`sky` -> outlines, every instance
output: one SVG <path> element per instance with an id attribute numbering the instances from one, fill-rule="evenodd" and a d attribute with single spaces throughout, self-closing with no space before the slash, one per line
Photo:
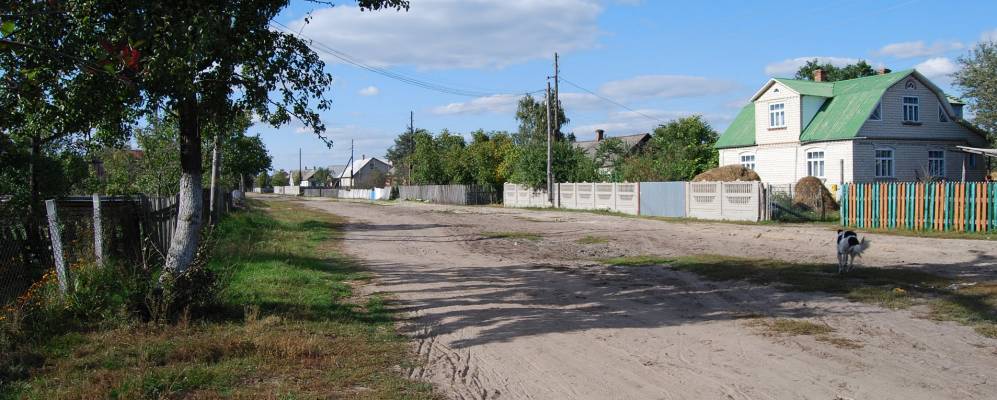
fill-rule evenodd
<path id="1" fill-rule="evenodd" d="M 333 101 L 333 108 L 321 114 L 333 144 L 331 149 L 298 122 L 276 128 L 256 123 L 248 133 L 261 135 L 272 156 L 274 169 L 298 169 L 300 151 L 302 164 L 308 168 L 347 164 L 352 140 L 356 157 L 382 157 L 397 135 L 408 128 L 410 112 L 414 112 L 415 127 L 437 133 L 444 129 L 467 135 L 476 129 L 516 131 L 515 102 L 526 93 L 544 89 L 553 69 L 553 53 L 560 53 L 560 97 L 570 122 L 563 128 L 581 140 L 592 140 L 595 129 L 605 129 L 608 137 L 651 131 L 657 125 L 678 117 L 700 114 L 722 134 L 741 106 L 771 77 L 791 77 L 805 60 L 817 58 L 840 66 L 860 60 L 896 71 L 914 67 L 948 93 L 960 95 L 952 86 L 950 74 L 958 69 L 957 59 L 982 40 L 997 40 L 997 1 L 864 0 L 785 2 L 754 1 L 674 2 L 643 0 L 412 0 L 409 11 L 360 11 L 353 1 L 338 1 L 334 7 L 296 0 L 276 20 L 320 47 L 334 50 L 364 65 L 447 88 L 460 93 L 443 93 L 369 71 L 320 51 L 334 82 L 325 95 Z"/>

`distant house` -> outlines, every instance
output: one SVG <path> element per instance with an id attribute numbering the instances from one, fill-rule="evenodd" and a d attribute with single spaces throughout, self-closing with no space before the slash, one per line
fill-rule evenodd
<path id="1" fill-rule="evenodd" d="M 963 119 L 963 103 L 947 96 L 935 85 L 914 69 L 892 73 L 885 69 L 875 76 L 827 83 L 823 71 L 817 70 L 813 81 L 776 78 L 771 79 L 757 91 L 716 143 L 721 165 L 739 164 L 756 171 L 764 182 L 792 183 L 805 176 L 816 176 L 831 186 L 845 182 L 908 181 L 929 179 L 982 180 L 988 168 L 982 157 L 962 151 L 958 146 L 985 147 L 987 142 L 982 132 Z"/>
<path id="2" fill-rule="evenodd" d="M 301 181 L 296 183 L 301 187 L 306 187 L 321 186 L 323 183 L 315 181 L 315 175 L 318 170 L 317 168 L 309 169 L 306 167 L 301 175 Z M 290 173 L 290 179 L 295 180 L 298 174 L 299 170 L 292 170 Z M 292 182 L 293 185 L 296 182 Z"/>
<path id="3" fill-rule="evenodd" d="M 618 139 L 622 142 L 627 155 L 633 154 L 639 152 L 651 138 L 650 134 L 645 133 L 607 138 L 603 129 L 597 129 L 595 140 L 587 141 L 578 141 L 574 142 L 575 146 L 585 151 L 590 157 L 595 158 L 599 147 L 606 139 Z M 610 168 L 614 160 L 605 160 L 602 168 Z"/>
<path id="4" fill-rule="evenodd" d="M 361 160 L 355 160 L 349 165 L 345 166 L 343 171 L 338 175 L 339 181 L 339 186 L 345 188 L 365 188 L 382 187 L 386 182 L 391 166 L 391 165 L 376 158 L 367 158 L 363 155 Z"/>

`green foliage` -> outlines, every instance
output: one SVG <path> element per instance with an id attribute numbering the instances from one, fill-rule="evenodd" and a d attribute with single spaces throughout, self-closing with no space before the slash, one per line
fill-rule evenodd
<path id="1" fill-rule="evenodd" d="M 992 146 L 997 145 L 997 85 L 994 78 L 997 74 L 997 42 L 989 41 L 981 41 L 968 54 L 958 59 L 960 67 L 958 71 L 953 74 L 955 85 L 960 89 L 972 108 L 974 113 L 973 123 L 987 132 Z"/>
<path id="2" fill-rule="evenodd" d="M 468 160 L 468 165 L 473 183 L 492 187 L 498 190 L 507 181 L 511 171 L 514 148 L 512 137 L 506 132 L 495 132 L 487 133 L 482 130 L 472 132 L 472 143 L 466 148 L 466 156 Z"/>
<path id="3" fill-rule="evenodd" d="M 410 159 L 413 183 L 418 184 L 442 184 L 444 175 L 443 168 L 440 158 L 440 151 L 439 144 L 431 134 L 423 131 L 415 134 L 415 147 Z"/>
<path id="4" fill-rule="evenodd" d="M 630 157 L 617 168 L 617 174 L 622 180 L 631 182 L 648 181 L 681 181 L 690 180 L 696 175 L 718 165 L 718 153 L 713 147 L 720 135 L 700 116 L 696 115 L 671 121 L 656 128 L 651 139 L 641 153 Z"/>
<path id="5" fill-rule="evenodd" d="M 536 141 L 546 141 L 547 133 L 547 122 L 546 99 L 536 100 L 530 95 L 525 95 L 519 102 L 517 107 L 516 118 L 519 122 L 518 132 L 514 136 L 514 141 L 517 145 L 521 145 Z M 556 138 L 563 139 L 563 134 L 560 128 L 569 121 L 560 105 L 557 105 L 555 111 L 558 123 L 556 126 L 552 125 Z"/>
<path id="6" fill-rule="evenodd" d="M 876 75 L 876 71 L 865 60 L 861 60 L 854 64 L 850 64 L 842 67 L 835 66 L 830 63 L 821 64 L 818 59 L 813 59 L 806 62 L 806 64 L 800 67 L 796 73 L 795 79 L 808 80 L 813 80 L 813 72 L 817 69 L 821 69 L 826 73 L 827 81 L 831 82 L 836 81 L 852 79 L 868 76 Z"/>
<path id="7" fill-rule="evenodd" d="M 412 163 L 411 157 L 415 150 L 417 135 L 430 134 L 423 129 L 418 129 L 413 132 L 409 130 L 402 132 L 395 140 L 394 145 L 387 150 L 386 157 L 391 163 L 395 169 L 396 178 L 407 184 L 411 182 L 411 172 L 410 167 Z"/>
<path id="8" fill-rule="evenodd" d="M 260 188 L 271 187 L 271 182 L 270 177 L 267 171 L 261 171 L 254 179 L 254 187 Z"/>
<path id="9" fill-rule="evenodd" d="M 552 171 L 556 182 L 593 182 L 602 181 L 604 177 L 600 174 L 597 163 L 581 149 L 564 140 L 552 143 Z M 547 149 L 545 142 L 535 141 L 524 145 L 517 146 L 513 155 L 513 171 L 509 178 L 511 182 L 525 185 L 535 189 L 543 189 L 547 186 L 546 171 Z"/>
<path id="10" fill-rule="evenodd" d="M 272 185 L 276 187 L 281 186 L 290 186 L 290 181 L 289 174 L 282 169 L 280 169 L 274 173 L 270 180 Z"/>

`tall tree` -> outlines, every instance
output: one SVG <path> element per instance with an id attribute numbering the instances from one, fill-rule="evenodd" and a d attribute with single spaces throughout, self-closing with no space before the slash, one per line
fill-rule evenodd
<path id="1" fill-rule="evenodd" d="M 991 41 L 981 41 L 966 55 L 959 58 L 958 62 L 961 68 L 954 74 L 954 83 L 963 93 L 974 113 L 973 122 L 987 132 L 989 140 L 992 146 L 997 146 L 997 42 Z"/>
<path id="2" fill-rule="evenodd" d="M 685 181 L 704 171 L 717 165 L 718 161 L 718 153 L 713 147 L 719 135 L 701 116 L 696 115 L 670 121 L 656 128 L 650 141 L 641 153 L 630 157 L 621 165 L 619 175 L 623 181 Z"/>
<path id="3" fill-rule="evenodd" d="M 85 86 L 90 76 L 105 76 L 104 71 L 128 82 L 125 87 L 142 96 L 143 102 L 117 101 L 112 104 L 130 104 L 147 111 L 163 107 L 176 113 L 179 122 L 180 176 L 178 221 L 166 260 L 165 270 L 175 273 L 182 272 L 190 265 L 198 244 L 198 232 L 201 222 L 201 146 L 202 126 L 209 122 L 224 125 L 225 120 L 240 113 L 253 112 L 263 121 L 277 127 L 296 118 L 322 138 L 324 126 L 316 110 L 327 110 L 331 104 L 322 94 L 332 80 L 319 56 L 295 35 L 273 28 L 270 23 L 290 0 L 207 0 L 175 2 L 161 2 L 142 0 L 68 0 L 70 1 L 30 3 L 54 8 L 40 11 L 60 16 L 61 21 L 43 21 L 58 27 L 52 28 L 41 23 L 16 27 L 19 37 L 40 37 L 39 45 L 18 47 L 46 54 L 57 52 L 59 56 L 46 56 L 42 68 L 71 65 L 66 73 L 53 74 L 60 80 L 69 75 L 74 86 L 86 89 L 75 103 L 67 103 L 68 108 L 77 112 L 87 104 L 102 102 L 83 101 L 86 97 L 108 92 L 105 78 L 100 86 Z M 361 9 L 408 8 L 406 0 L 358 0 Z M 52 43 L 71 43 L 72 47 L 52 49 Z M 92 60 L 85 65 L 78 65 L 77 59 Z M 100 69 L 90 68 L 90 64 L 103 65 Z"/>
<path id="4" fill-rule="evenodd" d="M 852 79 L 868 76 L 876 75 L 877 72 L 866 61 L 861 60 L 856 63 L 838 67 L 830 63 L 825 63 L 821 64 L 818 59 L 811 59 L 798 69 L 795 76 L 796 79 L 807 80 L 813 80 L 814 70 L 821 69 L 826 73 L 827 81 L 831 82 L 836 81 Z"/>
<path id="5" fill-rule="evenodd" d="M 396 178 L 407 184 L 411 184 L 411 157 L 415 150 L 415 140 L 416 134 L 427 134 L 428 132 L 423 129 L 417 129 L 413 131 L 407 130 L 394 139 L 394 144 L 387 150 L 386 157 L 391 163 L 395 170 Z"/>
<path id="6" fill-rule="evenodd" d="M 519 100 L 516 113 L 516 118 L 519 123 L 518 131 L 514 136 L 515 143 L 518 145 L 525 144 L 530 142 L 539 141 L 546 143 L 547 129 L 547 122 L 546 99 L 538 100 L 527 94 Z M 559 106 L 555 106 L 557 115 L 557 126 L 552 126 L 555 133 L 555 137 L 559 140 L 564 138 L 561 132 L 561 127 L 571 121 L 565 116 L 563 108 Z"/>

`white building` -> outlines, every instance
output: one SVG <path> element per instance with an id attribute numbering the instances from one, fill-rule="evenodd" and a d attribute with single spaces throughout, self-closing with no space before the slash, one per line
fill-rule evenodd
<path id="1" fill-rule="evenodd" d="M 817 176 L 834 189 L 841 182 L 911 181 L 937 177 L 950 180 L 983 180 L 988 162 L 980 156 L 962 152 L 956 146 L 985 147 L 987 142 L 983 133 L 962 118 L 963 103 L 948 97 L 936 86 L 915 70 L 889 73 L 888 69 L 879 75 L 835 82 L 825 82 L 823 71 L 817 70 L 814 81 L 775 78 L 770 80 L 754 95 L 717 142 L 720 165 L 740 164 L 755 170 L 765 183 L 794 183 L 804 176 Z"/>
<path id="2" fill-rule="evenodd" d="M 347 165 L 339 176 L 339 186 L 343 188 L 368 188 L 383 187 L 386 182 L 388 174 L 391 168 L 390 164 L 373 157 L 368 159 L 363 155 L 361 160 L 355 160 L 350 164 Z"/>

